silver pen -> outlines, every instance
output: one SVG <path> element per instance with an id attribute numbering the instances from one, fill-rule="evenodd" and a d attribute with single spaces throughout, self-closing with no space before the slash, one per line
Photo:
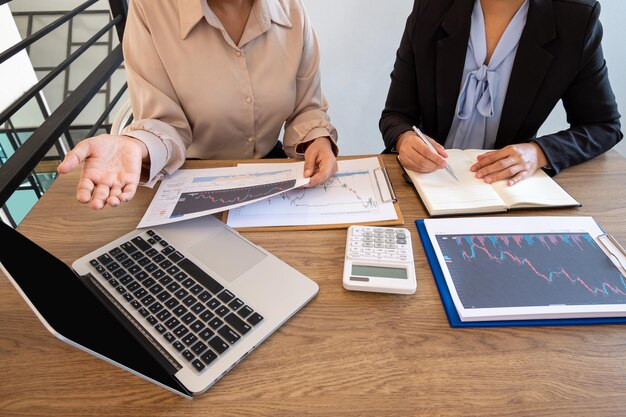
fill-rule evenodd
<path id="1" fill-rule="evenodd" d="M 434 153 L 438 154 L 438 153 L 436 149 L 432 144 L 426 137 L 417 127 L 413 126 L 412 128 L 414 131 L 418 136 Z M 445 170 L 457 181 L 459 181 L 458 177 L 448 163 L 446 163 Z"/>

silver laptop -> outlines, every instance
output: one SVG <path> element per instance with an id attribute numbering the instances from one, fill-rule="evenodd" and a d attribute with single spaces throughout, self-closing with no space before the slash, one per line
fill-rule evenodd
<path id="1" fill-rule="evenodd" d="M 4 223 L 0 222 L 0 241 L 11 242 L 0 253 L 0 266 L 48 330 L 60 339 L 187 398 L 191 398 L 204 392 L 315 296 L 320 288 L 316 283 L 275 256 L 244 238 L 212 215 L 146 229 L 137 229 L 73 262 L 72 269 Z"/>

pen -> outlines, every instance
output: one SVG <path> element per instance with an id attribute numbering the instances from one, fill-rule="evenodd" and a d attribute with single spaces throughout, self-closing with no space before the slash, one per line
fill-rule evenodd
<path id="1" fill-rule="evenodd" d="M 434 152 L 438 154 L 437 150 L 435 148 L 432 144 L 417 127 L 413 126 L 412 128 L 414 131 L 423 142 Z M 448 173 L 457 181 L 459 181 L 458 177 L 457 176 L 452 169 L 449 164 L 446 164 L 445 168 Z"/>

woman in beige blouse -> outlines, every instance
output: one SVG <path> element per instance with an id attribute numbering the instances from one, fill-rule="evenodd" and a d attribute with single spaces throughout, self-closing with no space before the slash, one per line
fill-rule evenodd
<path id="1" fill-rule="evenodd" d="M 305 177 L 310 177 L 310 185 L 321 184 L 336 172 L 337 134 L 327 115 L 328 104 L 321 90 L 318 46 L 315 34 L 300 0 L 199 0 L 169 1 L 133 0 L 130 4 L 123 42 L 125 65 L 134 120 L 120 135 L 101 135 L 80 141 L 57 168 L 60 174 L 68 173 L 84 163 L 77 189 L 77 200 L 97 210 L 107 205 L 116 206 L 133 197 L 139 184 L 152 186 L 165 175 L 174 173 L 188 158 L 213 159 L 245 159 L 284 156 L 305 158 Z M 280 148 L 279 135 L 284 128 L 284 151 Z"/>

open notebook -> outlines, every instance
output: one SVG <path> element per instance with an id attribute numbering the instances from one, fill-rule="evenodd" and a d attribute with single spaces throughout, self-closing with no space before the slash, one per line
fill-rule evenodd
<path id="1" fill-rule="evenodd" d="M 317 284 L 270 253 L 244 238 L 212 215 L 147 229 L 136 229 L 75 261 L 70 267 L 4 223 L 0 222 L 0 242 L 10 242 L 0 253 L 0 267 L 47 329 L 59 339 L 181 395 L 190 398 L 205 391 L 316 295 L 319 288 Z"/>
<path id="2" fill-rule="evenodd" d="M 573 207 L 582 205 L 542 170 L 538 170 L 530 177 L 512 186 L 508 186 L 504 180 L 489 185 L 481 179 L 475 178 L 475 173 L 470 171 L 470 167 L 475 163 L 477 155 L 484 153 L 487 150 L 473 149 L 469 150 L 447 149 L 448 156 L 447 162 L 454 170 L 459 178 L 458 183 L 444 170 L 439 170 L 429 173 L 418 173 L 405 168 L 406 175 L 405 179 L 412 183 L 431 216 L 437 216 L 463 214 L 504 212 L 511 209 L 534 208 Z"/>

